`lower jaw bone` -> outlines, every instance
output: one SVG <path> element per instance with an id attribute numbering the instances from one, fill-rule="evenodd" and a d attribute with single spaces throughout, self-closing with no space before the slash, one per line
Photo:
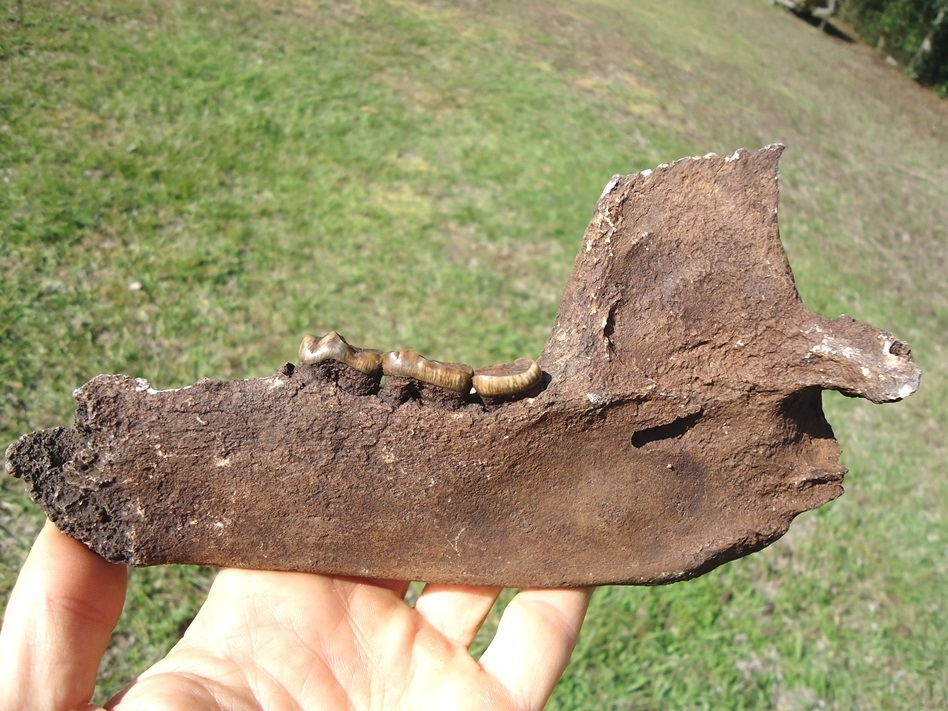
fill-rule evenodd
<path id="1" fill-rule="evenodd" d="M 76 391 L 76 425 L 26 434 L 7 450 L 7 470 L 25 481 L 30 493 L 56 525 L 113 562 L 141 565 L 189 563 L 510 587 L 664 583 L 689 578 L 768 545 L 785 533 L 793 518 L 842 494 L 839 447 L 821 409 L 820 390 L 833 389 L 879 402 L 900 400 L 916 390 L 920 376 L 907 346 L 892 335 L 848 318 L 825 319 L 806 310 L 797 294 L 776 224 L 778 145 L 756 151 L 689 159 L 609 182 L 588 228 L 540 364 L 547 380 L 541 393 L 488 409 L 469 407 L 451 411 L 346 391 L 331 379 L 314 379 L 310 369 L 286 367 L 270 378 L 226 382 L 202 380 L 189 388 L 163 392 L 127 376 L 97 376 Z"/>

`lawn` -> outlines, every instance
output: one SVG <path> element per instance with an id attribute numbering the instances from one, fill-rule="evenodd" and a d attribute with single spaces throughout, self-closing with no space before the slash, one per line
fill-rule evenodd
<path id="1" fill-rule="evenodd" d="M 388 349 L 411 347 L 435 358 L 479 364 L 540 354 L 591 210 L 608 178 L 686 156 L 787 143 L 781 165 L 781 232 L 805 303 L 823 316 L 847 314 L 893 332 L 910 343 L 924 374 L 919 393 L 899 405 L 881 407 L 828 394 L 823 399 L 849 468 L 845 497 L 798 518 L 787 536 L 769 549 L 690 582 L 659 588 L 603 588 L 596 593 L 576 655 L 550 704 L 551 709 L 754 708 L 936 709 L 948 706 L 948 636 L 944 631 L 948 585 L 948 485 L 943 432 L 948 421 L 948 103 L 913 84 L 870 48 L 817 32 L 766 0 L 427 2 L 412 1 L 161 3 L 23 1 L 0 8 L 0 441 L 71 420 L 71 391 L 99 372 L 144 376 L 161 389 L 200 379 L 267 376 L 294 356 L 302 335 L 337 329 L 354 343 Z M 127 607 L 102 670 L 101 697 L 118 689 L 172 644 L 200 605 L 213 571 L 179 567 L 134 571 Z M 15 480 L 0 478 L 0 600 L 5 600 L 42 518 Z"/>

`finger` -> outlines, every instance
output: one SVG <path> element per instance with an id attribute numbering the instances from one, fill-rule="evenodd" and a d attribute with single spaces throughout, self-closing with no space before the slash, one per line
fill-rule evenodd
<path id="1" fill-rule="evenodd" d="M 59 532 L 51 522 L 46 522 L 23 567 L 8 602 L 0 635 L 0 686 L 4 691 L 0 709 L 46 708 L 51 709 L 69 709 L 81 707 L 89 702 L 93 694 L 98 666 L 122 610 L 126 586 L 125 567 L 108 563 L 81 543 Z"/>
<path id="2" fill-rule="evenodd" d="M 377 578 L 362 578 L 347 576 L 330 576 L 318 574 L 274 571 L 264 571 L 224 568 L 219 571 L 210 593 L 216 598 L 224 594 L 236 600 L 252 599 L 257 601 L 261 595 L 280 598 L 295 598 L 309 606 L 314 598 L 323 596 L 327 591 L 338 589 L 365 589 L 387 602 L 401 602 L 411 582 Z"/>
<path id="3" fill-rule="evenodd" d="M 429 584 L 424 589 L 414 606 L 416 612 L 451 642 L 461 647 L 468 647 L 471 643 L 502 589 L 498 587 L 457 586 Z"/>
<path id="4" fill-rule="evenodd" d="M 369 585 L 380 588 L 391 590 L 395 597 L 404 598 L 410 585 L 410 581 L 406 581 L 378 578 L 359 578 L 347 576 L 339 576 L 339 580 L 348 580 L 354 583 Z"/>
<path id="5" fill-rule="evenodd" d="M 516 708 L 531 709 L 542 709 L 560 678 L 575 647 L 592 592 L 592 588 L 582 589 L 533 590 L 523 591 L 516 595 L 507 607 L 501 619 L 495 637 L 480 659 L 481 666 L 508 690 L 516 703 Z"/>

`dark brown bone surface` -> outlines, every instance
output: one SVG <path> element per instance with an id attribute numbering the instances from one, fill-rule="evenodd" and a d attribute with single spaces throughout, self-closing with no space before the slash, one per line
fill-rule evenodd
<path id="1" fill-rule="evenodd" d="M 112 561 L 141 565 L 191 563 L 521 587 L 616 583 L 655 584 L 690 578 L 776 541 L 796 516 L 842 494 L 838 446 L 821 410 L 821 390 L 829 388 L 880 402 L 899 400 L 916 390 L 920 375 L 907 346 L 891 335 L 846 317 L 828 320 L 809 312 L 799 300 L 777 230 L 778 145 L 757 151 L 685 160 L 609 182 L 584 238 L 549 341 L 540 359 L 546 385 L 539 394 L 493 407 L 417 394 L 406 400 L 379 397 L 372 388 L 338 387 L 339 368 L 285 367 L 271 378 L 226 382 L 204 380 L 182 390 L 154 391 L 144 380 L 100 375 L 78 390 L 75 425 L 25 435 L 8 450 L 8 470 L 27 481 L 31 494 L 57 526 Z"/>

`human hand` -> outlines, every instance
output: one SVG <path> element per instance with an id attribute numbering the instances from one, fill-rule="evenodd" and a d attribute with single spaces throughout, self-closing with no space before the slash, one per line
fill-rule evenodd
<path id="1" fill-rule="evenodd" d="M 575 645 L 592 590 L 522 590 L 508 605 L 491 644 L 478 661 L 467 650 L 501 589 L 428 584 L 413 607 L 403 602 L 408 582 L 372 581 L 308 574 L 223 569 L 217 576 L 206 601 L 178 645 L 105 706 L 116 711 L 331 709 L 542 709 L 561 675 Z M 0 711 L 84 711 L 93 693 L 97 669 L 123 606 L 126 584 L 126 568 L 108 563 L 47 522 L 28 557 L 9 600 L 0 637 Z"/>

